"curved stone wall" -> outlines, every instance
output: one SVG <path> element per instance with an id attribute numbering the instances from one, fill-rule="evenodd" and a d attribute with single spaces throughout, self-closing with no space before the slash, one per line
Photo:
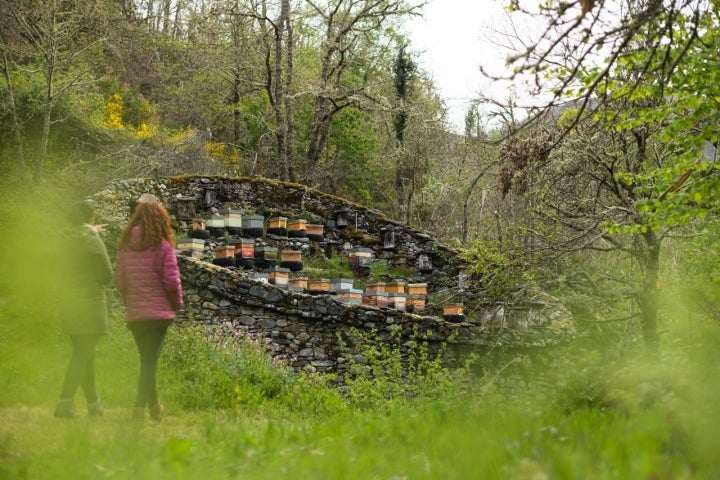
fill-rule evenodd
<path id="1" fill-rule="evenodd" d="M 329 294 L 312 295 L 305 292 L 297 292 L 258 281 L 243 271 L 224 268 L 199 259 L 179 255 L 186 305 L 180 316 L 181 321 L 226 325 L 266 338 L 268 348 L 277 356 L 285 359 L 296 369 L 309 368 L 339 372 L 339 382 L 348 360 L 339 343 L 339 337 L 351 344 L 352 328 L 369 333 L 380 342 L 388 341 L 395 332 L 408 339 L 418 332 L 429 341 L 430 351 L 438 351 L 443 342 L 449 342 L 447 361 L 463 359 L 468 351 L 496 345 L 544 345 L 568 341 L 574 334 L 572 316 L 552 297 L 537 298 L 522 309 L 493 305 L 472 323 L 447 323 L 433 310 L 417 315 L 387 308 L 343 304 Z M 415 270 L 424 262 L 426 268 L 415 279 L 426 282 L 431 290 L 456 288 L 463 264 L 456 252 L 422 232 L 405 226 L 386 218 L 382 213 L 299 185 L 259 179 L 235 178 L 174 177 L 165 179 L 141 179 L 115 181 L 92 197 L 101 221 L 108 224 L 109 251 L 114 252 L 113 240 L 127 221 L 133 202 L 143 193 L 153 193 L 167 206 L 181 231 L 188 228 L 193 217 L 224 208 L 243 209 L 246 213 L 307 219 L 324 224 L 327 238 L 322 251 L 347 252 L 350 248 L 360 246 L 372 248 L 376 257 L 384 259 L 391 265 Z M 335 224 L 339 211 L 345 218 L 347 225 Z M 361 359 L 362 352 L 350 351 Z M 264 242 L 272 243 L 274 238 L 264 238 Z"/>

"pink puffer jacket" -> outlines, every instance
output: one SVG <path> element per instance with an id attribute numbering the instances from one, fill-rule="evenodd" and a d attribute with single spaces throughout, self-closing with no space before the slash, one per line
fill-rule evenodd
<path id="1" fill-rule="evenodd" d="M 174 320 L 176 311 L 183 307 L 181 280 L 174 247 L 168 241 L 164 240 L 159 248 L 143 248 L 141 240 L 142 236 L 139 226 L 135 226 L 132 231 L 128 247 L 118 252 L 116 259 L 116 266 L 114 274 L 115 284 L 125 303 L 128 322 L 157 319 L 168 320 Z"/>

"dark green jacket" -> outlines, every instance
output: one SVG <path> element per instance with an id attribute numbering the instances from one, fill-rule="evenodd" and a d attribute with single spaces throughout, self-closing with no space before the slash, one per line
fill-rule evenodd
<path id="1" fill-rule="evenodd" d="M 105 246 L 94 228 L 89 225 L 84 225 L 68 235 L 64 258 L 64 276 L 62 288 L 63 295 L 62 304 L 63 308 L 62 317 L 62 323 L 63 331 L 71 335 L 85 335 L 96 334 L 101 335 L 107 333 L 107 311 L 105 285 L 111 281 L 113 273 L 112 268 Z"/>

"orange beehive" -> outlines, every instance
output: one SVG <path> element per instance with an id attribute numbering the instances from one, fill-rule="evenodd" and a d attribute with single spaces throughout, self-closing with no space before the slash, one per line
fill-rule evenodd
<path id="1" fill-rule="evenodd" d="M 315 292 L 328 292 L 330 283 L 329 279 L 321 278 L 317 278 L 313 279 L 308 279 L 308 290 Z"/>
<path id="2" fill-rule="evenodd" d="M 233 246 L 228 245 L 215 248 L 214 251 L 215 258 L 234 258 L 235 254 L 235 249 Z"/>
<path id="3" fill-rule="evenodd" d="M 288 220 L 286 217 L 273 217 L 268 219 L 268 228 L 277 229 L 283 229 L 287 228 L 287 224 Z"/>
<path id="4" fill-rule="evenodd" d="M 297 262 L 301 261 L 301 251 L 295 250 L 281 250 L 281 262 Z"/>
<path id="5" fill-rule="evenodd" d="M 279 267 L 275 267 L 267 272 L 268 274 L 269 283 L 279 286 L 288 286 L 289 282 L 289 270 L 284 268 Z"/>

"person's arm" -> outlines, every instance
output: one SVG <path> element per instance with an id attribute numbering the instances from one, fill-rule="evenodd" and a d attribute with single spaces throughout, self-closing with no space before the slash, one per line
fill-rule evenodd
<path id="1" fill-rule="evenodd" d="M 125 260 L 123 252 L 119 251 L 116 257 L 116 264 L 114 274 L 114 281 L 116 289 L 118 290 L 124 300 L 126 295 L 127 287 L 126 277 L 125 270 Z"/>
<path id="2" fill-rule="evenodd" d="M 163 242 L 163 275 L 162 277 L 164 289 L 169 302 L 175 311 L 180 310 L 183 306 L 182 289 L 179 268 L 174 248 L 167 242 Z"/>
<path id="3" fill-rule="evenodd" d="M 98 236 L 94 236 L 92 240 L 92 248 L 91 253 L 93 261 L 93 268 L 96 280 L 99 284 L 104 285 L 110 282 L 113 277 L 112 265 L 111 264 L 104 244 Z"/>

